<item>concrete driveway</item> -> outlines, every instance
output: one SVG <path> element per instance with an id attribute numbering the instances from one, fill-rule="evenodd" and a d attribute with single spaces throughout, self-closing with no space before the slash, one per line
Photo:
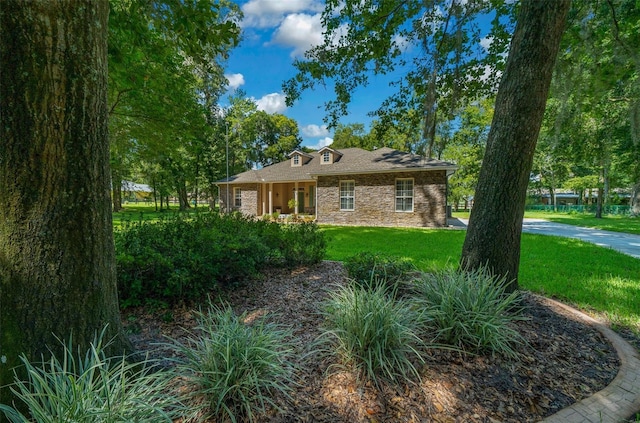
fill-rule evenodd
<path id="1" fill-rule="evenodd" d="M 580 227 L 548 221 L 540 219 L 529 219 L 525 218 L 523 224 L 522 232 L 538 234 L 558 236 L 578 239 L 595 244 L 599 246 L 611 248 L 618 251 L 636 258 L 640 258 L 640 235 L 628 234 L 601 230 L 597 229 Z M 449 224 L 454 227 L 465 227 L 468 223 L 468 219 L 449 219 Z"/>

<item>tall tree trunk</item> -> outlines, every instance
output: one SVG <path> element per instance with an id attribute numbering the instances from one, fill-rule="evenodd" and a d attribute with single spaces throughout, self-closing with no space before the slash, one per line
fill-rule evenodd
<path id="1" fill-rule="evenodd" d="M 73 332 L 73 341 L 84 350 L 96 333 L 108 324 L 107 337 L 114 337 L 113 352 L 121 353 L 130 346 L 122 334 L 116 287 L 116 275 L 110 201 L 109 146 L 107 130 L 107 22 L 109 6 L 105 1 L 23 1 L 13 0 L 0 3 L 0 158 L 0 358 L 0 403 L 10 402 L 10 393 L 6 385 L 13 380 L 13 367 L 20 365 L 19 354 L 35 361 L 60 352 L 60 344 L 56 337 L 67 340 Z"/>
<path id="2" fill-rule="evenodd" d="M 112 199 L 113 212 L 118 212 L 122 210 L 122 177 L 120 176 L 120 172 L 112 169 L 111 173 Z"/>
<path id="3" fill-rule="evenodd" d="M 634 185 L 631 196 L 630 201 L 630 210 L 632 215 L 635 216 L 640 216 L 640 182 L 639 182 Z"/>
<path id="4" fill-rule="evenodd" d="M 510 48 L 505 71 L 498 91 L 494 115 L 475 196 L 475 201 L 462 251 L 461 267 L 475 269 L 485 266 L 494 274 L 506 277 L 509 281 L 508 290 L 516 290 L 520 255 L 520 243 L 527 188 L 536 144 L 544 112 L 554 65 L 570 6 L 570 0 L 523 0 L 521 4 L 516 29 Z"/>

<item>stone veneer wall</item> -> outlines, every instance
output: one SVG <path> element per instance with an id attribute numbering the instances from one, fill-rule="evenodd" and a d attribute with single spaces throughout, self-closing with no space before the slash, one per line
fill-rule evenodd
<path id="1" fill-rule="evenodd" d="M 446 210 L 446 171 L 422 171 L 420 172 L 401 172 L 374 174 L 327 176 L 319 176 L 317 184 L 317 222 L 321 224 L 350 225 L 384 226 L 442 227 L 447 225 Z M 414 212 L 395 212 L 395 182 L 397 178 L 414 178 Z M 340 181 L 355 181 L 355 188 L 354 211 L 340 211 L 339 187 Z"/>
<path id="2" fill-rule="evenodd" d="M 229 186 L 229 195 L 231 203 L 230 211 L 239 211 L 243 214 L 250 215 L 255 215 L 260 214 L 257 208 L 260 203 L 260 188 L 259 184 L 237 184 Z M 222 185 L 221 184 L 219 192 L 221 202 L 220 207 L 221 211 L 225 211 L 227 202 L 226 195 L 226 186 Z M 242 191 L 241 195 L 242 199 L 240 208 L 234 207 L 234 188 L 240 188 Z"/>

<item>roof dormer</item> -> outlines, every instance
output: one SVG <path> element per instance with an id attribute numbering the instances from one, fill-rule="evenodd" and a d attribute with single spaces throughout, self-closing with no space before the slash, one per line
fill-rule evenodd
<path id="1" fill-rule="evenodd" d="M 291 167 L 299 167 L 305 164 L 310 160 L 311 160 L 312 156 L 306 153 L 302 152 L 298 150 L 294 150 L 293 152 L 289 154 L 289 156 L 291 160 Z"/>
<path id="2" fill-rule="evenodd" d="M 342 154 L 336 150 L 332 149 L 329 147 L 324 147 L 318 151 L 320 158 L 320 164 L 323 165 L 328 164 L 332 164 L 340 159 Z"/>

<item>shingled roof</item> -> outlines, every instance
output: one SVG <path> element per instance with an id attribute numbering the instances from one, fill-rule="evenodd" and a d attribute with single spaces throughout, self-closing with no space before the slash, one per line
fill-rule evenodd
<path id="1" fill-rule="evenodd" d="M 443 170 L 452 171 L 457 169 L 456 165 L 452 163 L 423 157 L 385 147 L 373 151 L 369 151 L 358 148 L 350 148 L 338 150 L 330 150 L 337 152 L 338 156 L 332 164 L 321 164 L 322 152 L 329 148 L 325 147 L 319 151 L 306 154 L 312 158 L 301 166 L 292 166 L 290 159 L 260 169 L 247 171 L 218 181 L 217 184 L 236 183 L 280 182 L 313 181 L 317 176 L 326 175 L 337 175 L 390 172 Z"/>

